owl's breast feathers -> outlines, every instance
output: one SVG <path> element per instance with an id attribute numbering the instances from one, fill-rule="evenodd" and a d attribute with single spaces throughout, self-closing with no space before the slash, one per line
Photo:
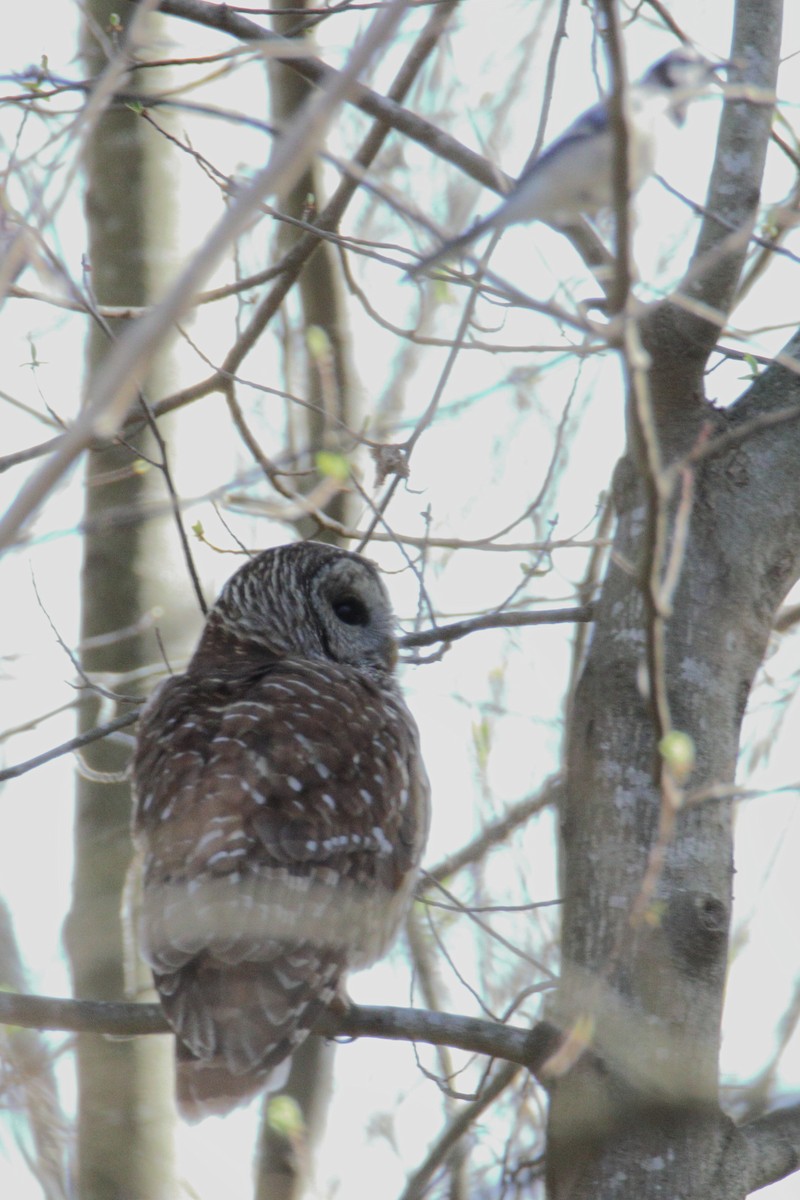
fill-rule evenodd
<path id="1" fill-rule="evenodd" d="M 376 681 L 372 672 L 334 663 L 284 659 L 264 669 L 220 679 L 194 673 L 169 679 L 157 690 L 142 714 L 134 768 L 136 795 L 133 832 L 143 858 L 143 893 L 139 922 L 143 953 L 152 968 L 167 1017 L 184 1045 L 178 1072 L 179 1100 L 186 1116 L 225 1110 L 264 1085 L 266 1075 L 296 1047 L 348 969 L 368 965 L 386 952 L 407 907 L 428 827 L 428 790 L 414 722 L 391 679 Z"/>
<path id="2" fill-rule="evenodd" d="M 204 897 L 228 912 L 239 903 L 248 941 L 262 914 L 268 936 L 297 935 L 298 905 L 312 922 L 326 903 L 332 905 L 331 928 L 315 930 L 328 945 L 341 935 L 360 963 L 379 956 L 394 930 L 370 930 L 363 947 L 352 944 L 367 933 L 345 917 L 377 892 L 404 893 L 419 861 L 428 825 L 427 779 L 420 772 L 415 725 L 400 696 L 377 687 L 368 673 L 332 664 L 284 661 L 246 680 L 204 681 L 188 675 L 166 680 L 144 711 L 133 775 L 138 780 L 134 832 L 144 851 L 148 902 L 144 914 L 145 951 L 156 969 L 167 946 L 152 936 L 165 921 L 158 911 L 180 900 L 180 910 L 205 908 Z M 286 900 L 293 910 L 281 917 Z M 195 929 L 192 946 L 203 931 Z"/>

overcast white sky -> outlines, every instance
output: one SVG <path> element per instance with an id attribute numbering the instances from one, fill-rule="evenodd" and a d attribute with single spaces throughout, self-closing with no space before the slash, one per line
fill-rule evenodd
<path id="1" fill-rule="evenodd" d="M 773 1046 L 774 1030 L 797 973 L 797 960 L 775 948 L 795 946 L 800 832 L 796 794 L 791 792 L 742 807 L 738 820 L 737 920 L 749 923 L 748 939 L 732 965 L 723 1053 L 725 1072 L 744 1079 L 757 1070 Z M 375 1178 L 381 1178 L 387 1198 L 399 1191 L 407 1166 L 416 1162 L 439 1119 L 439 1094 L 419 1078 L 409 1051 L 398 1067 L 397 1048 L 364 1041 L 339 1051 L 339 1069 L 358 1086 L 331 1108 L 321 1162 L 349 1200 L 373 1199 Z M 63 760 L 25 777 L 1 795 L 7 810 L 0 848 L 0 887 L 14 914 L 34 987 L 46 993 L 67 994 L 69 986 L 60 948 L 60 920 L 68 904 L 71 764 Z M 30 572 L 63 636 L 74 643 L 77 624 L 78 539 L 50 535 L 78 522 L 82 494 L 75 480 L 43 516 L 34 549 L 0 560 L 6 634 L 0 694 L 2 725 L 19 724 L 39 711 L 41 693 L 68 698 L 70 670 L 32 599 Z M 406 672 L 405 683 L 423 732 L 438 804 L 429 857 L 436 858 L 469 832 L 468 818 L 459 813 L 452 797 L 472 787 L 472 764 L 462 748 L 471 717 L 451 706 L 452 722 L 441 720 L 448 695 L 474 695 L 501 652 L 496 639 L 469 661 L 458 653 L 440 667 Z M 505 86 L 508 40 L 530 20 L 525 4 L 485 0 L 493 29 L 454 38 L 442 61 L 463 80 L 464 108 L 453 115 L 453 133 L 466 141 L 488 139 L 492 153 L 512 174 L 527 157 L 533 125 L 525 100 L 538 97 L 542 75 L 535 62 L 497 147 L 481 124 L 481 98 Z M 6 361 L 0 367 L 0 387 L 34 404 L 69 390 L 64 406 L 72 410 L 79 394 L 82 351 L 59 314 L 44 317 L 18 302 L 6 306 L 0 318 Z M 73 75 L 75 6 L 60 0 L 39 0 L 35 5 L 18 5 L 4 32 L 6 71 L 20 71 L 45 55 L 56 74 Z M 215 1121 L 181 1135 L 182 1169 L 201 1200 L 230 1196 L 232 1162 L 239 1162 L 245 1183 L 254 1112 L 225 1123 L 226 1153 L 220 1154 L 222 1127 Z M 691 218 L 653 182 L 642 195 L 636 254 L 642 275 L 663 287 L 679 275 L 691 245 Z M 582 6 L 574 6 L 549 128 L 554 134 L 597 97 L 591 70 L 591 29 Z M 712 101 L 694 106 L 687 129 L 667 147 L 658 168 L 677 188 L 701 200 L 719 105 Z M 443 473 L 448 439 L 434 434 L 415 458 L 415 480 L 423 494 L 403 500 L 401 527 L 408 528 L 431 495 L 475 491 L 469 449 Z M 587 409 L 583 443 L 603 452 L 585 455 L 586 494 L 565 499 L 559 515 L 566 528 L 578 528 L 621 446 L 622 430 L 596 407 Z M 670 11 L 711 57 L 728 54 L 730 4 L 713 0 L 672 3 Z M 786 707 L 782 740 L 753 773 L 754 787 L 784 786 L 800 776 L 794 751 L 800 714 L 793 699 Z M 476 607 L 498 593 L 506 564 L 497 563 L 494 575 L 467 564 L 443 583 L 442 604 L 458 610 L 466 593 Z M 765 312 L 763 296 L 736 316 L 741 325 L 763 326 L 785 319 L 786 299 L 800 294 L 794 263 L 775 271 L 776 313 Z M 6 762 L 19 761 L 73 734 L 73 716 L 68 713 L 3 747 Z M 542 290 L 575 272 L 575 264 L 553 234 L 537 226 L 533 252 L 540 256 Z M 39 1192 L 0 1129 L 0 1194 L 38 1200 Z M 355 329 L 356 354 L 366 390 L 382 388 L 385 364 L 372 328 Z M 630 73 L 635 76 L 673 43 L 638 23 L 627 44 Z M 392 961 L 353 981 L 352 995 L 363 1002 L 381 1003 L 398 984 Z M 531 245 L 532 230 L 511 230 L 492 260 L 496 271 L 512 280 Z M 564 665 L 566 641 L 530 635 L 534 668 L 543 677 Z M 455 374 L 450 397 L 493 386 L 489 366 L 470 359 Z M 2 453 L 29 443 L 31 424 L 5 405 L 0 422 Z M 81 239 L 77 189 L 60 225 L 64 252 L 74 261 Z M 800 1093 L 800 1039 L 795 1038 L 782 1066 L 781 1082 L 788 1092 Z M 740 368 L 730 366 L 714 377 L 722 401 L 730 401 L 745 385 Z M 777 160 L 767 179 L 766 199 L 779 199 L 792 183 L 789 170 Z M 554 768 L 558 737 L 543 721 L 540 737 L 543 779 Z M 543 855 L 536 881 L 538 900 L 556 894 L 552 855 Z M 363 1138 L 373 1112 L 393 1112 L 392 1138 Z M 800 49 L 800 6 L 788 4 L 786 24 L 787 54 Z M 797 124 L 798 68 L 791 62 L 786 71 L 787 118 Z M 496 776 L 497 792 L 512 798 L 523 790 L 515 764 Z M 413 581 L 389 579 L 400 612 L 414 611 Z M 773 718 L 759 706 L 749 720 L 748 742 L 756 745 Z M 800 1184 L 796 1177 L 761 1194 L 771 1200 L 797 1200 Z M 219 152 L 247 167 L 246 146 L 224 146 L 231 132 L 221 126 Z M 616 366 L 611 362 L 595 370 L 597 391 L 616 388 Z M 411 300 L 392 281 L 385 307 L 404 315 Z M 0 506 L 5 506 L 19 485 L 20 473 L 0 474 Z M 521 452 L 516 468 L 521 498 L 536 467 Z M 519 678 L 510 678 L 509 709 L 526 704 L 529 693 Z M 775 686 L 792 675 L 792 657 L 769 663 Z M 414 200 L 425 203 L 425 155 L 420 150 Z M 386 1081 L 403 1069 L 403 1100 L 396 1106 Z M 427 397 L 437 366 L 420 366 L 420 394 Z M 186 215 L 182 231 L 186 247 L 198 243 L 205 229 L 193 229 Z M 539 400 L 546 407 L 549 388 L 563 388 L 563 376 L 542 380 Z M 786 338 L 782 331 L 762 335 L 762 347 L 775 350 Z M 41 856 L 34 876 L 24 847 L 34 839 Z M 521 729 L 512 721 L 500 737 L 512 749 Z M 44 363 L 32 373 L 30 334 Z M 464 423 L 462 437 L 486 438 L 486 432 Z M 513 342 L 518 318 L 510 317 L 506 334 Z M 346 49 L 332 45 L 327 50 L 333 61 Z M 181 25 L 177 32 L 188 46 L 189 25 Z M 487 211 L 486 195 L 476 198 L 477 211 Z M 543 339 L 552 340 L 552 328 L 542 323 Z M 0 122 L 4 139 L 15 126 Z"/>

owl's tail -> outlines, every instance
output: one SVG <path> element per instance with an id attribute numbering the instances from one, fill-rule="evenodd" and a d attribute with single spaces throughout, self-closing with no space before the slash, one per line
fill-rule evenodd
<path id="1" fill-rule="evenodd" d="M 235 1108 L 248 1103 L 258 1092 L 278 1092 L 285 1086 L 291 1066 L 290 1052 L 278 1065 L 267 1071 L 256 1070 L 245 1074 L 234 1074 L 225 1065 L 221 1057 L 205 1060 L 196 1058 L 182 1042 L 176 1040 L 176 1097 L 179 1114 L 186 1122 L 194 1124 L 209 1116 L 225 1116 Z M 292 1049 L 299 1045 L 308 1031 L 304 1029 Z"/>
<path id="2" fill-rule="evenodd" d="M 305 946 L 287 948 L 265 961 L 221 962 L 205 953 L 173 974 L 155 976 L 165 1014 L 176 1033 L 176 1094 L 179 1113 L 191 1123 L 210 1115 L 223 1115 L 250 1100 L 259 1090 L 278 1091 L 285 1083 L 292 1055 L 336 995 L 342 967 L 336 955 Z"/>

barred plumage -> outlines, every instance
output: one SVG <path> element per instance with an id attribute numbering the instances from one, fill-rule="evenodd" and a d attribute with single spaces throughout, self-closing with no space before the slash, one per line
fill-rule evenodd
<path id="1" fill-rule="evenodd" d="M 189 1118 L 225 1111 L 280 1079 L 275 1069 L 286 1060 L 336 993 L 347 970 L 371 964 L 388 949 L 407 907 L 427 833 L 428 788 L 415 725 L 393 677 L 396 652 L 388 597 L 375 568 L 357 555 L 314 542 L 263 552 L 240 569 L 223 589 L 185 674 L 165 680 L 142 711 L 134 766 L 134 836 L 143 860 L 140 937 L 168 1020 L 177 1035 L 179 1108 Z"/>

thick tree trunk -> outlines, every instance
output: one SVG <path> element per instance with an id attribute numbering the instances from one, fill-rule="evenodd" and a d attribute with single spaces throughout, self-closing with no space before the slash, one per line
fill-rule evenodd
<path id="1" fill-rule="evenodd" d="M 617 472 L 618 526 L 611 563 L 598 607 L 594 635 L 574 702 L 563 825 L 564 874 L 563 975 L 558 1021 L 585 1034 L 591 1050 L 555 1084 L 551 1119 L 550 1174 L 552 1197 L 674 1196 L 732 1200 L 747 1193 L 741 1172 L 730 1174 L 732 1126 L 717 1108 L 717 1063 L 730 914 L 732 870 L 731 800 L 690 798 L 733 783 L 743 709 L 782 598 L 800 574 L 800 516 L 797 463 L 800 444 L 796 424 L 757 436 L 698 469 L 681 576 L 667 624 L 665 675 L 673 728 L 691 735 L 697 760 L 680 808 L 671 814 L 659 780 L 662 768 L 648 678 L 648 643 L 653 634 L 642 578 L 652 526 L 642 479 L 627 459 Z M 764 410 L 800 401 L 798 376 L 776 366 L 735 409 L 733 428 Z M 685 441 L 672 454 L 693 449 L 698 422 L 685 415 Z"/>
<path id="2" fill-rule="evenodd" d="M 171 1076 L 171 1038 L 114 1041 L 85 1033 L 77 1038 L 78 1113 L 76 1186 L 79 1196 L 99 1200 L 163 1200 L 173 1194 Z M 86 531 L 82 579 L 82 667 L 113 690 L 126 691 L 124 676 L 146 660 L 141 637 L 108 637 L 136 625 L 142 614 L 142 599 L 137 561 L 142 541 L 141 509 L 145 485 L 135 449 L 120 445 L 89 453 L 86 476 Z M 126 993 L 121 899 L 131 856 L 129 782 L 108 783 L 80 776 L 77 787 L 73 900 L 65 932 L 75 995 L 82 999 L 120 1000 Z M 87 200 L 93 290 L 102 304 L 144 305 L 149 297 L 149 198 L 153 191 L 153 136 L 138 116 L 126 109 L 106 112 L 95 130 L 89 150 Z M 97 75 L 107 65 L 96 34 L 111 36 L 113 3 L 97 0 L 91 5 L 94 30 L 85 39 L 84 51 L 90 75 Z M 85 757 L 95 771 L 121 772 L 130 752 L 110 739 L 97 743 Z M 80 729 L 94 728 L 108 702 L 89 693 L 81 709 Z M 109 337 L 95 328 L 90 342 L 88 369 L 90 374 L 109 352 Z"/>
<path id="3" fill-rule="evenodd" d="M 651 308 L 627 336 L 631 446 L 614 479 L 618 526 L 592 638 L 572 708 L 563 821 L 563 979 L 557 1005 L 558 1022 L 573 1034 L 574 1056 L 556 1063 L 549 1129 L 548 1178 L 552 1200 L 679 1197 L 683 1200 L 739 1200 L 755 1176 L 744 1141 L 718 1105 L 718 1049 L 727 960 L 733 871 L 732 792 L 743 712 L 781 600 L 800 574 L 799 423 L 754 432 L 726 450 L 704 456 L 713 440 L 741 429 L 759 413 L 799 402 L 798 374 L 775 365 L 724 415 L 704 398 L 704 371 L 720 325 L 681 301 Z M 726 313 L 734 297 L 758 198 L 770 120 L 768 108 L 733 103 L 727 107 L 710 192 L 710 216 L 704 225 L 686 295 Z M 749 83 L 768 89 L 774 86 L 781 26 L 780 2 L 738 6 L 732 57 L 742 63 Z M 694 767 L 672 759 L 675 733 L 689 735 Z M 752 188 L 731 188 L 728 175 L 735 157 L 737 173 L 746 160 Z"/>

